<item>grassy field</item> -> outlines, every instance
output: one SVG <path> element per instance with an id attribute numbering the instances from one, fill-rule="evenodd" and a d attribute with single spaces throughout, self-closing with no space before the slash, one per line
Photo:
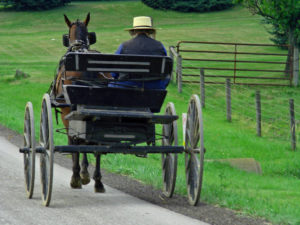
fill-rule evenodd
<path id="1" fill-rule="evenodd" d="M 132 16 L 149 15 L 154 18 L 155 25 L 158 29 L 157 39 L 161 40 L 165 46 L 175 45 L 180 40 L 262 43 L 270 43 L 268 34 L 257 16 L 252 16 L 247 10 L 240 7 L 220 12 L 198 14 L 194 13 L 188 14 L 153 10 L 138 2 L 102 2 L 73 3 L 66 7 L 44 12 L 17 12 L 0 10 L 0 123 L 21 133 L 23 128 L 24 107 L 28 100 L 34 104 L 36 129 L 38 132 L 41 97 L 47 90 L 52 80 L 59 60 L 66 50 L 62 44 L 62 34 L 67 33 L 67 27 L 64 23 L 63 14 L 67 14 L 71 20 L 79 19 L 83 20 L 88 12 L 91 12 L 91 21 L 88 30 L 97 32 L 98 42 L 92 47 L 105 53 L 113 53 L 120 43 L 128 39 L 128 34 L 124 30 L 132 25 Z M 207 86 L 207 105 L 204 111 L 204 132 L 206 149 L 203 187 L 201 201 L 237 210 L 241 214 L 263 217 L 274 223 L 283 224 L 300 224 L 299 204 L 300 200 L 300 155 L 298 151 L 292 153 L 289 142 L 287 102 L 289 98 L 294 98 L 296 103 L 299 98 L 299 88 L 261 88 L 265 121 L 262 138 L 256 138 L 253 105 L 253 94 L 257 88 L 233 87 L 233 122 L 229 123 L 225 120 L 224 107 L 224 86 Z M 160 156 L 150 156 L 146 159 L 120 155 L 108 155 L 103 157 L 103 167 L 108 170 L 127 175 L 159 188 L 162 186 Z M 186 112 L 189 98 L 194 93 L 200 94 L 196 85 L 184 85 L 182 94 L 178 94 L 176 86 L 172 83 L 168 88 L 169 92 L 165 104 L 169 101 L 174 102 L 178 114 Z M 238 170 L 212 160 L 227 158 L 253 158 L 261 164 L 263 174 L 259 175 Z M 183 157 L 179 157 L 178 175 L 175 192 L 186 195 Z M 31 75 L 28 79 L 16 80 L 13 76 L 17 68 Z M 66 144 L 66 137 L 55 133 L 55 144 Z M 179 122 L 180 143 L 182 143 L 181 119 Z M 274 130 L 271 124 L 279 122 Z M 296 115 L 299 110 L 296 104 Z"/>

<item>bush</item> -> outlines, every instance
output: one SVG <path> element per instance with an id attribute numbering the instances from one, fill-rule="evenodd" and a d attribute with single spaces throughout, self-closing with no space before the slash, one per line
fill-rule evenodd
<path id="1" fill-rule="evenodd" d="M 70 0 L 73 2 L 82 1 L 80 2 L 85 1 L 93 1 L 96 2 L 94 1 L 103 2 L 120 1 L 138 1 L 136 0 Z"/>
<path id="2" fill-rule="evenodd" d="M 142 0 L 143 3 L 155 9 L 173 10 L 177 11 L 186 12 L 201 12 L 214 11 L 221 10 L 229 8 L 233 6 L 232 0 L 184 0 L 186 1 L 180 0 Z"/>
<path id="3" fill-rule="evenodd" d="M 0 3 L 4 4 L 4 6 L 11 6 L 17 10 L 43 10 L 50 9 L 55 7 L 62 6 L 72 1 L 70 0 L 0 0 Z"/>

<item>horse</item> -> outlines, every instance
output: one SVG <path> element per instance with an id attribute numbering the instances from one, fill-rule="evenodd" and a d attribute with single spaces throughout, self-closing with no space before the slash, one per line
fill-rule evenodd
<path id="1" fill-rule="evenodd" d="M 75 22 L 71 22 L 65 14 L 64 19 L 69 29 L 69 47 L 67 52 L 92 52 L 89 48 L 90 42 L 89 44 L 88 32 L 87 28 L 90 20 L 90 13 L 88 13 L 85 20 L 82 22 L 77 19 Z M 81 169 L 79 163 L 80 153 L 72 153 L 72 158 L 73 164 L 72 168 L 73 174 L 71 178 L 70 184 L 71 188 L 78 189 L 82 188 L 82 184 L 85 185 L 90 182 L 90 176 L 87 168 L 89 164 L 86 153 L 83 153 L 83 157 L 81 165 Z M 62 84 L 72 84 L 72 79 L 76 78 L 80 78 L 82 76 L 82 72 L 70 71 L 66 72 L 63 64 L 60 63 L 51 91 L 55 97 L 62 95 Z M 101 154 L 96 154 L 96 165 L 94 173 L 93 178 L 95 182 L 94 189 L 96 193 L 102 193 L 106 191 L 103 184 L 101 181 L 101 177 L 100 164 Z M 69 114 L 71 111 L 70 107 L 61 108 L 61 119 L 67 131 L 69 126 L 69 121 L 65 119 L 65 116 Z M 68 136 L 68 145 L 89 144 L 83 140 L 79 140 Z M 65 103 L 63 100 L 59 103 Z"/>

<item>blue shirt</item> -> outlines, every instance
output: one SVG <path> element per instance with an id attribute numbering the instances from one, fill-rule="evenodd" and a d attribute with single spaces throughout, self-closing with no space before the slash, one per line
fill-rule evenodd
<path id="1" fill-rule="evenodd" d="M 111 83 L 107 86 L 112 87 L 125 87 L 132 86 L 141 88 L 143 87 L 146 89 L 165 89 L 167 86 L 170 80 L 171 79 L 167 79 L 163 80 L 149 81 L 144 82 L 128 81 L 118 81 L 114 83 Z M 123 44 L 121 44 L 118 48 L 115 54 L 122 54 Z M 112 73 L 112 76 L 116 79 L 118 78 L 119 74 L 115 73 Z M 167 52 L 164 46 L 162 45 L 165 55 L 166 56 L 167 56 Z"/>

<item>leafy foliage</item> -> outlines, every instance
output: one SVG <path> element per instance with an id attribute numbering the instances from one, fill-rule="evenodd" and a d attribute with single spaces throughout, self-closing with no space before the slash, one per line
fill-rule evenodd
<path id="1" fill-rule="evenodd" d="M 252 13 L 260 15 L 264 17 L 268 23 L 273 25 L 273 35 L 275 35 L 274 42 L 281 42 L 286 39 L 289 43 L 293 45 L 299 41 L 300 33 L 300 1 L 296 0 L 278 0 L 274 1 L 258 0 L 236 0 L 236 2 L 244 3 L 245 6 L 249 8 Z"/>
<path id="2" fill-rule="evenodd" d="M 214 11 L 221 10 L 229 8 L 233 6 L 232 0 L 184 0 L 186 1 L 180 0 L 142 0 L 143 3 L 155 9 L 172 10 L 184 12 L 201 12 Z"/>
<path id="3" fill-rule="evenodd" d="M 267 29 L 268 33 L 269 33 L 273 36 L 269 39 L 273 42 L 278 45 L 287 45 L 289 41 L 288 33 L 282 30 L 278 24 L 273 22 L 272 20 L 264 18 L 263 23 L 272 25 L 271 26 L 271 28 Z"/>
<path id="4" fill-rule="evenodd" d="M 62 6 L 72 1 L 70 0 L 0 0 L 0 4 L 1 3 L 5 6 L 11 6 L 17 10 L 45 10 L 53 8 L 60 6 Z"/>

